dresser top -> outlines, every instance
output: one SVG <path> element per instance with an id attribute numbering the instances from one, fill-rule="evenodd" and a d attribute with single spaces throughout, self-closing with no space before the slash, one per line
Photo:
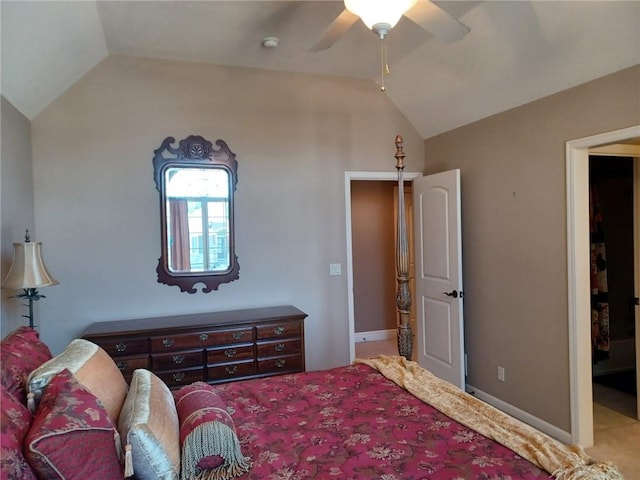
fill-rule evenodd
<path id="1" fill-rule="evenodd" d="M 178 328 L 182 330 L 216 326 L 217 324 L 226 325 L 265 321 L 293 319 L 304 319 L 308 315 L 290 304 L 285 306 L 277 306 L 224 311 L 134 319 L 99 322 L 91 324 L 84 332 L 83 337 L 120 334 L 142 334 L 146 332 L 156 332 Z"/>

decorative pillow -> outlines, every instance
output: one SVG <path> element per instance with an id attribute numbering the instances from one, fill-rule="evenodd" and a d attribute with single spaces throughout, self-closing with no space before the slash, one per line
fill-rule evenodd
<path id="1" fill-rule="evenodd" d="M 79 383 L 66 368 L 52 379 L 44 392 L 32 426 L 27 435 L 25 446 L 25 456 L 40 478 L 66 480 L 96 478 L 107 480 L 122 479 L 122 468 L 118 453 L 120 448 L 120 438 L 106 411 L 97 398 Z"/>
<path id="2" fill-rule="evenodd" d="M 31 423 L 32 417 L 27 408 L 16 399 L 4 386 L 0 392 L 0 443 L 1 447 L 0 456 L 0 480 L 36 480 L 35 474 L 26 460 L 23 453 L 23 444 Z"/>
<path id="3" fill-rule="evenodd" d="M 153 373 L 144 369 L 136 369 L 133 374 L 128 394 L 123 405 L 118 425 L 126 451 L 125 458 L 125 476 L 135 475 L 137 480 L 173 480 L 178 478 L 180 463 L 180 451 L 178 418 L 173 397 L 168 387 Z"/>
<path id="4" fill-rule="evenodd" d="M 251 469 L 250 459 L 242 454 L 232 418 L 224 402 L 218 395 L 214 387 L 202 382 L 197 382 L 182 388 L 174 394 L 180 425 L 180 439 L 182 447 L 182 457 L 181 478 L 196 480 L 206 480 L 210 479 L 225 480 L 242 475 Z"/>
<path id="5" fill-rule="evenodd" d="M 34 394 L 37 402 L 43 390 L 53 377 L 64 369 L 68 369 L 78 381 L 100 400 L 106 409 L 112 422 L 117 424 L 121 407 L 127 393 L 127 383 L 114 361 L 100 346 L 83 339 L 76 339 L 71 342 L 63 352 L 42 365 L 30 374 L 28 380 L 28 391 Z"/>
<path id="6" fill-rule="evenodd" d="M 15 330 L 2 340 L 0 344 L 0 382 L 21 404 L 26 405 L 26 378 L 32 371 L 48 360 L 52 358 L 52 354 L 47 346 L 39 340 L 39 333 L 26 325 Z"/>

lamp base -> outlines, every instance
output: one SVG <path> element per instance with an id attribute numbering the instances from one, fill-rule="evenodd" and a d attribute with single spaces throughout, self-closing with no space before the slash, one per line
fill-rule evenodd
<path id="1" fill-rule="evenodd" d="M 29 318 L 29 327 L 34 329 L 33 316 L 33 302 L 37 301 L 41 298 L 46 298 L 46 296 L 40 294 L 36 288 L 28 288 L 24 289 L 22 293 L 15 295 L 9 298 L 19 298 L 29 300 L 27 305 L 29 310 L 29 315 L 22 315 L 23 318 Z"/>

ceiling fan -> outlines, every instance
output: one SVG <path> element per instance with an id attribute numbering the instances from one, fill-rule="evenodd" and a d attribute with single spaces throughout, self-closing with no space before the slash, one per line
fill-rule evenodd
<path id="1" fill-rule="evenodd" d="M 327 28 L 310 50 L 316 52 L 328 49 L 360 18 L 374 32 L 382 39 L 389 33 L 403 15 L 423 28 L 445 43 L 451 43 L 464 37 L 470 29 L 429 0 L 344 0 L 345 8 Z"/>

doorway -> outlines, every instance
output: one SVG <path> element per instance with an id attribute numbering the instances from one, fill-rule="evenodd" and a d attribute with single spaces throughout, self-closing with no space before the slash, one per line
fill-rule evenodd
<path id="1" fill-rule="evenodd" d="M 368 181 L 375 182 L 383 182 L 397 185 L 397 181 L 398 177 L 396 172 L 345 172 L 345 193 L 347 256 L 346 266 L 347 270 L 347 284 L 349 336 L 350 362 L 356 358 L 355 349 L 356 340 L 355 315 L 355 300 L 354 293 L 356 290 L 355 282 L 358 281 L 354 275 L 354 265 L 353 222 L 352 215 L 353 211 L 352 198 L 352 182 Z M 413 179 L 422 175 L 421 173 L 409 172 L 403 172 L 403 177 L 405 184 Z M 395 263 L 394 268 L 390 273 L 391 277 L 395 284 Z M 393 208 L 393 198 L 389 196 L 390 208 Z M 395 258 L 393 248 L 390 253 L 393 258 Z M 395 343 L 395 336 L 393 340 Z"/>
<path id="2" fill-rule="evenodd" d="M 594 412 L 604 407 L 635 419 L 637 415 L 634 284 L 634 163 L 633 157 L 601 155 L 589 154 L 591 250 L 592 254 L 591 297 L 592 301 L 592 345 L 593 359 L 592 364 Z"/>
<path id="3" fill-rule="evenodd" d="M 566 142 L 567 215 L 567 240 L 568 304 L 570 384 L 571 422 L 571 441 L 586 447 L 592 446 L 594 441 L 592 392 L 591 341 L 590 260 L 588 191 L 589 179 L 589 150 L 597 147 L 614 144 L 624 144 L 638 149 L 640 134 L 640 125 L 575 140 Z M 635 295 L 638 297 L 640 264 L 639 244 L 640 228 L 635 231 L 636 266 Z M 639 194 L 634 200 L 636 218 L 640 209 Z M 638 186 L 640 176 L 639 169 L 635 167 L 634 180 Z M 640 314 L 636 315 L 635 325 L 637 333 Z M 636 335 L 636 351 L 640 351 L 638 345 L 640 336 Z"/>
<path id="4" fill-rule="evenodd" d="M 396 280 L 395 276 L 394 211 L 393 205 L 395 181 L 362 181 L 356 180 L 351 183 L 352 193 L 352 226 L 354 293 L 354 322 L 357 357 L 374 356 L 391 353 L 396 342 L 396 311 L 395 296 Z"/>

